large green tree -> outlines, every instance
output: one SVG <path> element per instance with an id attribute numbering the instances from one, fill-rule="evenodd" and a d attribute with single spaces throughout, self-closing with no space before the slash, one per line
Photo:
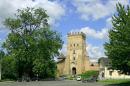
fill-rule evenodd
<path id="1" fill-rule="evenodd" d="M 15 63 L 15 67 L 13 68 L 16 68 L 17 77 L 21 78 L 23 76 L 33 77 L 38 74 L 40 75 L 38 76 L 43 78 L 55 76 L 56 66 L 54 61 L 54 57 L 59 54 L 58 50 L 62 48 L 62 44 L 61 35 L 57 32 L 51 29 L 48 23 L 48 18 L 49 18 L 44 9 L 40 8 L 34 9 L 36 8 L 25 8 L 27 9 L 18 10 L 18 12 L 16 13 L 14 18 L 7 18 L 5 21 L 5 25 L 9 28 L 11 32 L 10 32 L 6 41 L 3 45 L 3 46 L 6 50 L 9 57 L 14 59 Z"/>
<path id="2" fill-rule="evenodd" d="M 127 7 L 122 5 L 119 2 L 117 5 L 117 12 L 112 18 L 112 25 L 113 25 L 111 30 L 109 32 L 109 41 L 106 43 L 105 44 L 106 54 L 110 60 L 111 67 L 115 69 L 117 69 L 121 71 L 122 71 L 122 73 L 130 74 L 130 9 L 128 5 Z"/>

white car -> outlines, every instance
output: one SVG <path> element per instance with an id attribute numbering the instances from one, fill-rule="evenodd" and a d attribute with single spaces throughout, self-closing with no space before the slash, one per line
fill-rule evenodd
<path id="1" fill-rule="evenodd" d="M 81 76 L 77 76 L 76 79 L 77 81 L 81 81 Z"/>

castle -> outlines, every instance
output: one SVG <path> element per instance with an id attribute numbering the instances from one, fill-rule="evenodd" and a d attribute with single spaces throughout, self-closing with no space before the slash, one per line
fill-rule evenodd
<path id="1" fill-rule="evenodd" d="M 92 70 L 99 70 L 99 65 L 96 63 L 94 63 L 90 62 L 89 57 L 86 50 L 86 35 L 82 32 L 71 32 L 73 33 L 68 33 L 67 38 L 67 53 L 66 57 L 62 57 L 58 58 L 57 67 L 58 76 L 69 75 L 76 75 L 81 74 L 87 71 Z"/>

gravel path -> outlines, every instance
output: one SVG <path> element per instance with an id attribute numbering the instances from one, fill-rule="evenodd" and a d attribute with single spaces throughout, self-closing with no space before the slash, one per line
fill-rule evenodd
<path id="1" fill-rule="evenodd" d="M 104 86 L 98 83 L 83 83 L 80 81 L 74 81 L 70 80 L 72 81 L 42 81 L 28 82 L 0 82 L 0 86 Z"/>

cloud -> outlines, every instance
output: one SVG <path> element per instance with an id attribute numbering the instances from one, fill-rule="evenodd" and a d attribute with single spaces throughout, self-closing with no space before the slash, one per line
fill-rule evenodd
<path id="1" fill-rule="evenodd" d="M 63 44 L 63 46 L 61 50 L 60 49 L 60 53 L 63 53 L 66 57 L 67 55 L 67 45 L 65 44 Z"/>
<path id="2" fill-rule="evenodd" d="M 88 36 L 91 37 L 98 39 L 104 40 L 102 39 L 108 39 L 108 29 L 106 28 L 101 29 L 100 31 L 96 31 L 96 30 L 89 27 L 83 27 L 85 28 L 81 28 L 80 31 L 85 33 L 87 36 L 88 38 Z"/>
<path id="3" fill-rule="evenodd" d="M 91 37 L 97 39 L 103 40 L 106 39 L 104 40 L 108 39 L 108 29 L 107 28 L 103 28 L 99 31 L 96 31 L 95 29 L 88 27 L 84 27 L 80 29 L 73 29 L 69 32 L 81 32 L 85 33 L 87 37 Z"/>
<path id="4" fill-rule="evenodd" d="M 104 50 L 103 46 L 93 46 L 92 44 L 88 44 L 88 46 L 86 48 L 88 54 L 91 60 L 92 59 L 97 59 L 101 57 L 105 57 Z"/>
<path id="5" fill-rule="evenodd" d="M 106 26 L 109 28 L 113 27 L 112 26 L 112 18 L 110 17 L 106 19 Z"/>
<path id="6" fill-rule="evenodd" d="M 0 29 L 0 37 L 1 41 L 0 42 L 3 40 L 6 40 L 4 39 L 8 36 L 7 35 L 10 31 L 7 29 Z"/>
<path id="7" fill-rule="evenodd" d="M 8 36 L 7 35 L 10 31 L 7 29 L 0 29 L 0 49 L 3 43 L 3 41 L 4 43 L 6 39 L 4 39 Z"/>
<path id="8" fill-rule="evenodd" d="M 53 24 L 55 21 L 60 19 L 62 15 L 63 16 L 65 14 L 65 10 L 63 6 L 57 2 L 55 1 L 56 2 L 52 2 L 47 0 L 43 1 L 45 0 L 37 0 L 36 3 L 37 3 L 36 6 L 41 7 L 43 7 L 46 11 L 47 9 L 47 13 L 50 17 L 49 23 Z"/>
<path id="9" fill-rule="evenodd" d="M 46 11 L 47 9 L 47 13 L 50 17 L 49 21 L 51 24 L 55 23 L 56 20 L 61 19 L 59 18 L 65 14 L 65 11 L 62 5 L 55 1 L 51 2 L 53 1 L 45 0 L 34 0 L 36 1 L 28 0 L 10 0 L 12 1 L 6 0 L 1 0 L 0 3 L 0 21 L 1 19 L 0 24 L 1 27 L 2 25 L 2 21 L 6 18 L 13 15 L 15 12 L 16 14 L 16 10 L 19 9 L 27 7 L 41 7 L 45 9 Z"/>
<path id="10" fill-rule="evenodd" d="M 86 20 L 90 20 L 90 19 L 94 20 L 98 20 L 98 19 L 106 17 L 111 15 L 116 12 L 116 3 L 120 2 L 121 4 L 126 5 L 129 3 L 129 0 L 109 0 L 105 1 L 99 0 L 73 0 L 73 4 L 76 8 L 77 12 L 80 13 L 82 19 Z M 106 3 L 103 3 L 104 2 Z"/>

